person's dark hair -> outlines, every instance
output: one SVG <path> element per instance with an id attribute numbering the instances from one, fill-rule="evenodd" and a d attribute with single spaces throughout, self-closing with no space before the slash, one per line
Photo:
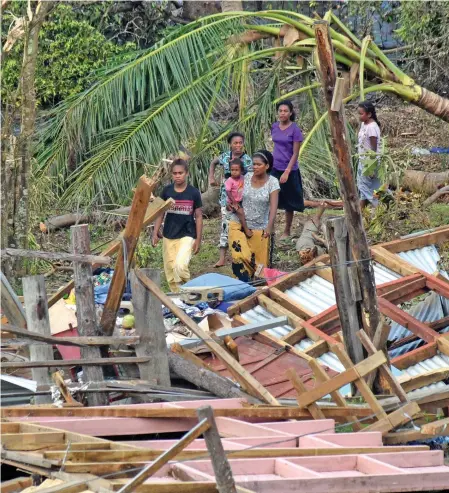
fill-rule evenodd
<path id="1" fill-rule="evenodd" d="M 245 138 L 243 134 L 239 132 L 233 132 L 228 136 L 227 140 L 228 144 L 231 144 L 232 140 L 236 137 L 241 137 L 244 142 Z"/>
<path id="2" fill-rule="evenodd" d="M 270 172 L 273 166 L 273 157 L 272 153 L 266 150 L 259 150 L 252 154 L 252 158 L 258 157 L 262 159 L 268 166 L 268 170 L 266 171 Z"/>
<path id="3" fill-rule="evenodd" d="M 245 173 L 245 169 L 243 161 L 239 158 L 235 158 L 231 160 L 229 164 L 231 168 L 232 165 L 239 165 L 242 173 L 243 174 Z"/>
<path id="4" fill-rule="evenodd" d="M 376 122 L 379 127 L 381 126 L 379 121 L 377 117 L 376 110 L 374 104 L 368 101 L 363 101 L 359 103 L 358 107 L 362 108 L 365 112 L 370 113 L 371 113 L 371 118 Z"/>
<path id="5" fill-rule="evenodd" d="M 281 106 L 287 106 L 289 109 L 291 113 L 290 117 L 290 121 L 295 121 L 296 117 L 296 113 L 295 113 L 293 105 L 291 101 L 289 100 L 281 100 L 276 106 L 276 107 L 277 112 Z"/>
<path id="6" fill-rule="evenodd" d="M 173 169 L 177 166 L 182 166 L 187 173 L 189 171 L 188 167 L 188 163 L 186 160 L 179 158 L 175 158 L 177 159 L 174 159 L 171 165 L 171 170 L 173 173 Z"/>

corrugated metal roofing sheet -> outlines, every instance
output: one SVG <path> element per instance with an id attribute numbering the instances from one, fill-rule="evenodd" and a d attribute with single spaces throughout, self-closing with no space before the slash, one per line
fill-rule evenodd
<path id="1" fill-rule="evenodd" d="M 333 284 L 317 275 L 313 275 L 292 288 L 286 290 L 285 293 L 287 295 L 315 314 L 317 314 L 336 304 L 336 302 Z"/>
<path id="2" fill-rule="evenodd" d="M 247 311 L 242 314 L 245 319 L 252 323 L 253 322 L 266 320 L 274 318 L 276 317 L 261 306 L 256 306 L 256 307 Z M 330 368 L 335 371 L 340 372 L 346 370 L 334 353 L 328 352 L 316 359 L 321 362 L 320 363 Z M 294 329 L 290 325 L 285 325 L 274 329 L 270 329 L 266 331 L 269 335 L 280 339 Z M 305 338 L 293 346 L 297 349 L 303 351 L 315 343 L 311 338 Z"/>
<path id="3" fill-rule="evenodd" d="M 383 265 L 373 261 L 373 267 L 375 278 L 375 282 L 376 286 L 399 279 L 401 276 L 395 272 L 389 269 Z"/>
<path id="4" fill-rule="evenodd" d="M 431 274 L 439 270 L 439 266 L 440 256 L 437 249 L 435 245 L 431 245 L 421 248 L 398 253 L 399 256 L 414 266 L 426 272 Z"/>

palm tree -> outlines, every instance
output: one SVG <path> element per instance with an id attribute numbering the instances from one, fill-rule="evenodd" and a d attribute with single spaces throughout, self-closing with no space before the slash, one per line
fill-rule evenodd
<path id="1" fill-rule="evenodd" d="M 316 91 L 321 86 L 315 75 L 315 68 L 313 19 L 294 12 L 273 10 L 261 12 L 228 12 L 205 17 L 180 28 L 150 49 L 112 63 L 106 67 L 96 83 L 86 91 L 66 101 L 51 112 L 42 130 L 37 161 L 40 176 L 54 175 L 54 187 L 63 190 L 62 200 L 80 203 L 122 203 L 127 201 L 137 178 L 143 169 L 151 173 L 152 166 L 168 155 L 177 152 L 182 144 L 194 151 L 192 171 L 194 180 L 200 186 L 205 184 L 204 165 L 222 144 L 225 136 L 235 127 L 245 131 L 249 150 L 262 145 L 266 132 L 274 118 L 274 103 L 284 97 L 303 95 L 314 118 L 301 152 L 301 164 L 306 179 L 317 173 L 327 182 L 332 182 L 334 175 L 331 155 L 327 150 L 326 113 L 319 114 L 320 106 Z M 392 63 L 370 39 L 359 40 L 338 18 L 329 13 L 325 16 L 332 26 L 331 33 L 337 61 L 342 69 L 359 75 L 359 87 L 348 96 L 347 100 L 363 97 L 369 92 L 382 91 L 394 94 L 449 122 L 449 101 L 421 87 Z"/>

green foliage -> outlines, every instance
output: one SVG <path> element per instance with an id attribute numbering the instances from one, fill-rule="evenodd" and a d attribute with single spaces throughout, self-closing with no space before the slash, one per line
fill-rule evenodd
<path id="1" fill-rule="evenodd" d="M 126 53 L 133 49 L 135 45 L 129 44 L 121 46 L 107 40 L 104 35 L 86 21 L 77 19 L 71 5 L 60 3 L 49 16 L 48 21 L 44 23 L 39 36 L 39 50 L 36 74 L 36 91 L 38 103 L 44 106 L 54 104 L 80 92 L 95 80 L 95 70 L 102 68 L 111 57 L 117 57 Z M 18 41 L 8 55 L 3 66 L 2 85 L 2 98 L 6 99 L 17 86 L 22 61 L 23 41 Z M 12 21 L 13 13 L 6 12 L 3 19 L 3 39 L 6 35 L 5 27 Z M 24 12 L 15 12 L 19 15 Z"/>

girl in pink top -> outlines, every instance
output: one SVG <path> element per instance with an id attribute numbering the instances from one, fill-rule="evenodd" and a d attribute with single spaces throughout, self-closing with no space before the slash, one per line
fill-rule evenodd
<path id="1" fill-rule="evenodd" d="M 252 231 L 248 228 L 242 206 L 241 207 L 244 187 L 244 165 L 241 159 L 235 157 L 230 164 L 230 170 L 231 176 L 224 182 L 227 199 L 227 210 L 235 212 L 241 222 L 242 229 L 247 237 L 251 237 L 253 235 Z"/>

